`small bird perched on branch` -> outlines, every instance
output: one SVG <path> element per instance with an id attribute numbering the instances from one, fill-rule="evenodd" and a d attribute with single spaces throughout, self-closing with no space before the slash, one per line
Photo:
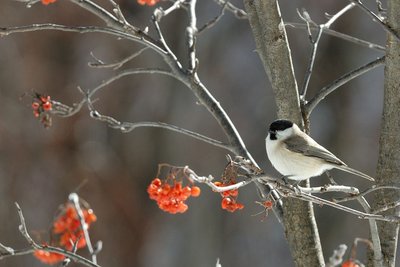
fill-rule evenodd
<path id="1" fill-rule="evenodd" d="M 276 120 L 270 125 L 268 134 L 266 140 L 266 146 L 267 154 L 274 168 L 287 178 L 293 180 L 299 181 L 307 179 L 311 177 L 318 176 L 327 171 L 335 168 L 361 177 L 374 182 L 373 178 L 361 172 L 349 167 L 332 153 L 320 145 L 304 132 L 293 122 L 286 120 Z"/>

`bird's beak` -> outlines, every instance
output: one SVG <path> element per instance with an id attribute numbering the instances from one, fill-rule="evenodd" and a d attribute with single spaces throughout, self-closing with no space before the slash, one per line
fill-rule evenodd
<path id="1" fill-rule="evenodd" d="M 274 131 L 268 130 L 270 131 L 268 131 L 270 135 L 277 133 Z"/>

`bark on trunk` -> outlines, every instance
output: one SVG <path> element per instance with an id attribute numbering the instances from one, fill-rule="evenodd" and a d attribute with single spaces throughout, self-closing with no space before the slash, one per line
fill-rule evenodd
<path id="1" fill-rule="evenodd" d="M 286 33 L 280 14 L 279 6 L 277 0 L 244 0 L 250 23 L 256 43 L 256 47 L 272 86 L 274 93 L 278 110 L 277 114 L 279 118 L 284 118 L 289 119 L 295 122 L 299 125 L 303 125 L 296 80 L 295 80 L 290 51 L 287 40 Z M 293 199 L 284 199 L 284 208 L 283 221 L 286 237 L 296 266 L 314 267 L 315 266 L 324 266 L 324 261 L 317 227 L 314 215 L 312 204 L 306 202 Z"/>
<path id="2" fill-rule="evenodd" d="M 388 34 L 387 47 L 387 52 L 385 64 L 384 99 L 384 104 L 381 131 L 379 157 L 376 180 L 379 185 L 395 185 L 400 186 L 400 74 L 400 44 L 398 40 L 390 34 Z M 383 222 L 378 222 L 378 229 L 382 248 L 383 260 L 383 266 L 395 267 L 396 254 L 399 230 L 399 224 Z M 399 34 L 400 30 L 400 1 L 396 0 L 390 0 L 388 3 L 388 25 Z M 398 190 L 386 190 L 375 193 L 375 207 L 381 207 L 400 200 L 400 193 Z M 389 211 L 385 214 L 400 215 L 400 206 Z"/>

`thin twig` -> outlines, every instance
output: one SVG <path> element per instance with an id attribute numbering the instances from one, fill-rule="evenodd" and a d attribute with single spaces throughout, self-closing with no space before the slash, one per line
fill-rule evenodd
<path id="1" fill-rule="evenodd" d="M 188 1 L 188 3 L 189 7 L 188 11 L 189 19 L 189 24 L 186 29 L 187 37 L 188 52 L 189 64 L 188 71 L 193 74 L 196 70 L 198 66 L 197 67 L 196 48 L 196 36 L 198 31 L 197 29 L 197 25 L 196 6 L 197 0 L 192 0 Z"/>
<path id="2" fill-rule="evenodd" d="M 247 14 L 244 10 L 239 8 L 235 6 L 227 0 L 214 0 L 215 2 L 221 6 L 225 6 L 226 5 L 228 11 L 229 11 L 235 15 L 237 19 L 247 19 Z"/>
<path id="3" fill-rule="evenodd" d="M 112 83 L 126 76 L 140 74 L 157 74 L 169 76 L 175 78 L 177 77 L 174 74 L 169 71 L 157 68 L 136 68 L 134 69 L 129 69 L 122 71 L 108 79 L 104 81 L 99 85 L 93 89 L 89 91 L 89 97 L 93 97 L 99 90 Z"/>
<path id="4" fill-rule="evenodd" d="M 330 35 L 350 42 L 363 46 L 379 51 L 386 51 L 386 47 L 367 41 L 339 32 L 332 30 L 328 28 L 323 28 L 323 32 L 328 35 Z M 303 23 L 288 22 L 284 24 L 287 28 L 288 27 L 303 29 L 307 29 L 307 25 Z M 320 30 L 319 29 L 319 27 L 314 25 L 309 25 L 309 28 L 314 31 Z"/>
<path id="5" fill-rule="evenodd" d="M 314 108 L 327 96 L 341 86 L 347 83 L 353 79 L 369 71 L 374 69 L 379 66 L 383 65 L 385 61 L 385 57 L 383 56 L 358 68 L 347 73 L 343 75 L 334 81 L 330 84 L 322 88 L 309 102 L 304 105 L 304 111 L 307 117 L 309 117 Z"/>
<path id="6" fill-rule="evenodd" d="M 146 50 L 149 48 L 147 47 L 145 47 L 143 48 L 131 55 L 117 62 L 107 64 L 95 57 L 93 53 L 91 53 L 91 55 L 95 60 L 97 62 L 90 62 L 87 64 L 91 67 L 96 68 L 111 68 L 115 70 L 119 69 L 121 67 L 128 62 L 134 59 L 140 55 Z"/>
<path id="7" fill-rule="evenodd" d="M 383 266 L 382 264 L 383 258 L 379 233 L 376 220 L 370 217 L 369 221 L 370 233 L 372 241 L 372 245 L 373 255 L 374 266 Z M 365 198 L 362 195 L 357 198 L 357 200 L 363 208 L 365 212 L 370 213 L 371 213 L 371 208 L 369 204 Z"/>
<path id="8" fill-rule="evenodd" d="M 234 152 L 233 148 L 229 145 L 222 142 L 189 130 L 173 125 L 165 123 L 159 122 L 137 122 L 133 123 L 129 122 L 121 122 L 112 117 L 103 115 L 96 111 L 90 103 L 89 108 L 91 117 L 95 119 L 106 123 L 112 128 L 117 129 L 125 133 L 129 132 L 137 128 L 144 127 L 155 127 L 167 129 L 171 131 L 177 132 L 207 143 L 212 145 L 218 147 L 225 149 L 229 151 Z"/>
<path id="9" fill-rule="evenodd" d="M 80 206 L 79 200 L 79 196 L 75 193 L 71 193 L 68 198 L 73 204 L 79 218 L 81 228 L 83 232 L 86 243 L 86 246 L 92 258 L 92 262 L 96 264 L 97 264 L 97 254 L 96 254 L 94 249 L 93 248 L 88 230 L 88 225 L 85 220 L 83 212 Z"/>
<path id="10" fill-rule="evenodd" d="M 178 71 L 182 71 L 182 65 L 178 60 L 176 56 L 172 51 L 166 42 L 160 27 L 159 22 L 164 15 L 163 11 L 161 9 L 157 8 L 154 12 L 152 18 L 152 20 L 159 38 L 159 40 L 163 46 L 164 50 L 167 52 L 165 56 L 164 57 L 167 63 L 173 64 L 174 67 L 178 69 Z"/>
<path id="11" fill-rule="evenodd" d="M 329 19 L 325 24 L 318 25 L 318 30 L 316 38 L 313 41 L 311 34 L 311 33 L 309 33 L 309 37 L 312 44 L 312 51 L 310 57 L 309 63 L 303 84 L 303 87 L 300 96 L 301 99 L 304 100 L 307 92 L 308 87 L 311 77 L 313 70 L 317 50 L 320 39 L 322 35 L 324 27 L 325 28 L 330 28 L 331 25 L 339 18 L 352 8 L 354 7 L 354 3 L 351 3 L 346 6 Z M 305 21 L 308 26 L 307 27 L 309 31 L 310 32 L 310 22 L 308 13 L 305 11 L 303 11 L 303 15 L 299 14 L 301 18 Z"/>
<path id="12" fill-rule="evenodd" d="M 15 0 L 13 1 L 25 3 L 27 8 L 31 8 L 34 4 L 41 2 L 41 0 Z"/>
<path id="13" fill-rule="evenodd" d="M 337 203 L 349 201 L 353 200 L 357 200 L 357 198 L 361 196 L 364 197 L 369 194 L 375 191 L 380 190 L 390 189 L 391 190 L 396 190 L 400 191 L 400 187 L 394 186 L 384 185 L 386 186 L 374 186 L 365 190 L 358 195 L 345 197 L 343 198 L 337 199 L 333 199 L 334 202 Z"/>
<path id="14" fill-rule="evenodd" d="M 200 28 L 198 29 L 197 34 L 198 35 L 202 33 L 204 31 L 211 28 L 216 25 L 223 16 L 226 13 L 224 12 L 227 7 L 228 2 L 225 2 L 225 3 L 222 7 L 219 14 L 214 18 L 205 24 Z"/>
<path id="15" fill-rule="evenodd" d="M 0 252 L 0 260 L 10 257 L 16 256 L 20 256 L 32 254 L 35 250 L 34 248 L 30 247 L 22 249 L 13 249 L 13 251 L 7 252 Z"/>
<path id="16" fill-rule="evenodd" d="M 156 19 L 158 22 L 160 21 L 162 17 L 164 17 L 177 10 L 184 7 L 184 4 L 186 0 L 176 0 L 171 6 L 165 10 L 160 7 L 158 8 L 157 9 L 154 13 L 156 15 Z"/>
<path id="17" fill-rule="evenodd" d="M 74 115 L 80 111 L 84 104 L 85 104 L 86 100 L 82 100 L 81 102 L 77 103 L 76 103 L 71 106 L 66 105 L 57 101 L 51 100 L 52 105 L 51 114 L 53 114 L 62 117 L 70 117 Z"/>
<path id="18" fill-rule="evenodd" d="M 104 21 L 107 25 L 107 26 L 114 27 L 118 28 L 122 26 L 125 26 L 121 21 L 108 11 L 97 4 L 89 0 L 69 0 L 73 3 L 85 9 L 98 17 Z"/>
<path id="19" fill-rule="evenodd" d="M 28 32 L 48 30 L 63 31 L 67 32 L 86 33 L 103 33 L 130 40 L 143 44 L 157 52 L 159 54 L 163 55 L 167 52 L 162 48 L 161 49 L 161 44 L 143 32 L 136 34 L 127 33 L 127 32 L 116 29 L 106 27 L 90 26 L 77 26 L 79 27 L 62 25 L 50 23 L 46 23 L 42 24 L 35 24 L 22 26 L 12 27 L 0 27 L 0 37 L 5 36 L 11 34 Z"/>
<path id="20" fill-rule="evenodd" d="M 385 206 L 375 209 L 371 210 L 371 213 L 376 214 L 386 211 L 390 209 L 393 209 L 399 206 L 400 206 L 400 200 L 398 201 L 397 201 L 390 203 L 385 204 Z"/>
<path id="21" fill-rule="evenodd" d="M 336 185 L 332 185 L 328 184 L 328 185 L 317 187 L 300 187 L 299 185 L 300 190 L 304 193 L 312 194 L 319 193 L 334 192 L 338 192 L 350 194 L 359 194 L 359 190 L 357 188 L 350 186 Z"/>
<path id="22" fill-rule="evenodd" d="M 13 249 L 10 247 L 8 247 L 4 245 L 1 242 L 0 244 L 0 260 L 2 257 L 2 255 L 11 255 L 15 253 L 14 249 Z"/>
<path id="23" fill-rule="evenodd" d="M 400 41 L 400 37 L 399 33 L 392 28 L 388 25 L 377 15 L 373 12 L 360 1 L 362 0 L 348 0 L 350 1 L 356 5 L 363 11 L 372 18 L 373 21 L 378 23 L 385 31 L 391 34 L 399 41 Z"/>
<path id="24" fill-rule="evenodd" d="M 299 199 L 306 201 L 309 201 L 315 204 L 320 205 L 327 205 L 346 212 L 353 214 L 357 216 L 361 219 L 371 219 L 390 222 L 394 222 L 396 223 L 400 222 L 400 217 L 396 216 L 385 216 L 381 215 L 371 214 L 353 209 L 346 206 L 340 205 L 336 203 L 311 195 L 307 194 L 299 194 L 297 195 L 292 193 L 290 196 Z"/>
<path id="25" fill-rule="evenodd" d="M 92 98 L 98 91 L 116 81 L 121 78 L 129 75 L 142 74 L 157 74 L 166 75 L 175 78 L 177 77 L 170 72 L 165 70 L 160 69 L 148 68 L 137 68 L 135 69 L 128 69 L 121 72 L 104 81 L 93 89 L 87 93 L 83 93 L 84 95 L 83 99 L 78 103 L 76 103 L 71 107 L 62 103 L 52 100 L 51 102 L 53 106 L 51 112 L 53 114 L 63 117 L 70 117 L 74 115 L 81 110 L 81 109 L 87 101 L 88 98 Z"/>

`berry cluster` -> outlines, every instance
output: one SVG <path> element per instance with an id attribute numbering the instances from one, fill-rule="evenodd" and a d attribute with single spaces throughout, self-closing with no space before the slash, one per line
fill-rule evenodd
<path id="1" fill-rule="evenodd" d="M 81 225 L 79 217 L 75 208 L 70 204 L 66 204 L 63 208 L 62 212 L 56 219 L 53 223 L 52 232 L 52 239 L 58 241 L 54 244 L 67 250 L 71 252 L 75 246 L 78 249 L 86 246 L 86 242 L 83 231 Z M 60 262 L 65 259 L 65 256 L 57 253 L 48 252 L 43 250 L 37 250 L 33 253 L 35 257 L 44 263 L 48 264 L 52 264 Z M 84 219 L 88 230 L 91 223 L 95 222 L 98 219 L 91 209 L 82 209 Z"/>
<path id="2" fill-rule="evenodd" d="M 221 205 L 222 209 L 226 210 L 230 212 L 235 212 L 236 210 L 240 210 L 244 208 L 243 204 L 237 202 L 237 198 L 239 193 L 238 189 L 233 189 L 235 190 L 228 190 L 220 193 L 222 197 L 222 200 Z M 229 184 L 225 184 L 221 182 L 214 182 L 215 186 L 221 187 L 234 184 L 234 182 L 230 182 Z"/>
<path id="3" fill-rule="evenodd" d="M 152 6 L 158 3 L 161 0 L 137 0 L 137 3 L 141 5 L 145 5 Z"/>
<path id="4" fill-rule="evenodd" d="M 48 112 L 52 110 L 52 104 L 50 98 L 50 96 L 42 95 L 38 93 L 35 93 L 35 95 L 33 98 L 32 105 L 33 113 L 36 118 L 39 118 L 43 125 L 47 128 L 51 126 L 51 118 Z"/>
<path id="5" fill-rule="evenodd" d="M 148 187 L 147 191 L 149 195 L 150 199 L 155 200 L 161 210 L 168 212 L 172 214 L 183 213 L 189 208 L 185 202 L 189 197 L 198 197 L 200 194 L 200 188 L 196 186 L 182 186 L 182 182 L 174 180 L 172 185 L 167 182 L 169 181 L 162 181 L 158 178 L 155 178 Z"/>
<path id="6" fill-rule="evenodd" d="M 56 0 L 41 0 L 42 4 L 45 5 L 46 5 L 56 2 Z"/>

